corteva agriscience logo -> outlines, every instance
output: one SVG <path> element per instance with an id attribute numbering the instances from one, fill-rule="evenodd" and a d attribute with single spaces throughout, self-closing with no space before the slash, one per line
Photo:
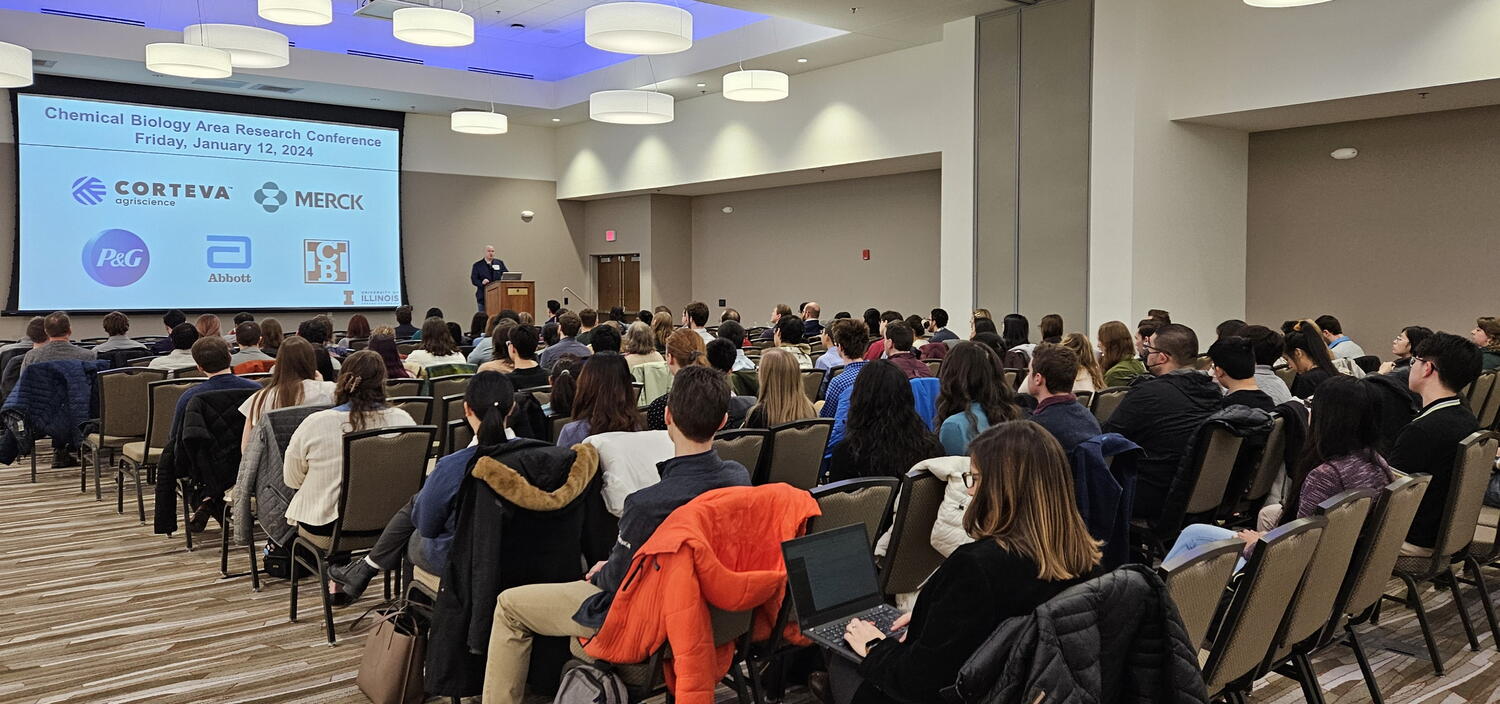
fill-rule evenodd
<path id="1" fill-rule="evenodd" d="M 123 229 L 108 229 L 99 233 L 87 242 L 82 251 L 82 264 L 86 273 L 97 282 L 109 287 L 121 287 L 130 285 L 141 279 L 149 267 L 150 255 L 147 246 L 138 235 Z"/>
<path id="2" fill-rule="evenodd" d="M 291 203 L 298 208 L 325 209 L 355 211 L 364 211 L 362 200 L 364 194 L 342 193 L 297 190 L 291 192 Z M 255 192 L 254 199 L 267 213 L 276 213 L 289 202 L 288 192 L 283 190 L 277 183 L 267 181 Z"/>
<path id="3" fill-rule="evenodd" d="M 71 194 L 74 200 L 82 205 L 96 205 L 104 201 L 108 193 L 112 193 L 114 203 L 123 206 L 158 206 L 169 207 L 176 206 L 180 200 L 188 199 L 201 200 L 230 200 L 229 188 L 223 185 L 208 183 L 184 183 L 122 179 L 114 181 L 107 186 L 105 181 L 93 176 L 85 176 L 77 179 L 72 183 Z"/>
<path id="4" fill-rule="evenodd" d="M 81 205 L 96 205 L 103 201 L 106 191 L 106 185 L 97 178 L 90 176 L 85 176 L 77 179 L 72 183 L 72 198 Z"/>
<path id="5" fill-rule="evenodd" d="M 349 241 L 304 240 L 304 279 L 306 283 L 349 283 Z"/>

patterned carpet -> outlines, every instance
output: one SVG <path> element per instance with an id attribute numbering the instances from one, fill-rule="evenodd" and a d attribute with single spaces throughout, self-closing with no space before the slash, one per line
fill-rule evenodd
<path id="1" fill-rule="evenodd" d="M 78 491 L 77 470 L 44 470 L 37 484 L 30 483 L 24 466 L 0 470 L 0 703 L 90 702 L 171 704 L 181 702 L 366 702 L 353 683 L 364 636 L 347 633 L 347 627 L 373 600 L 336 612 L 340 645 L 326 646 L 312 589 L 304 587 L 301 622 L 288 624 L 285 582 L 266 580 L 260 593 L 251 592 L 248 578 L 220 579 L 217 527 L 201 535 L 195 552 L 186 552 L 182 539 L 157 536 L 137 521 L 129 501 L 126 515 L 115 514 L 112 481 L 106 481 L 104 503 Z M 1414 617 L 1402 607 L 1388 603 L 1382 625 L 1367 639 L 1387 702 L 1419 703 L 1500 702 L 1500 657 L 1486 628 L 1481 631 L 1481 652 L 1469 651 L 1447 593 L 1425 593 L 1449 673 L 1435 678 L 1427 662 L 1374 645 L 1380 639 L 1414 652 L 1422 649 Z M 1314 658 L 1329 703 L 1342 704 L 1370 700 L 1348 649 L 1335 647 Z M 1253 695 L 1256 702 L 1290 704 L 1303 698 L 1295 682 L 1273 675 L 1260 682 Z M 243 571 L 248 566 L 242 549 L 232 554 L 231 571 Z M 808 702 L 806 694 L 796 689 L 787 701 Z M 1471 604 L 1476 624 L 1484 624 L 1477 604 Z M 721 688 L 720 702 L 733 699 Z"/>

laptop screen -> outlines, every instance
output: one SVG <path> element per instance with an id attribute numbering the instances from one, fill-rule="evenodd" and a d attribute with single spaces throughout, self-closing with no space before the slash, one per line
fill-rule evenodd
<path id="1" fill-rule="evenodd" d="M 856 524 L 787 541 L 782 545 L 789 581 L 800 624 L 805 628 L 818 626 L 880 605 L 883 601 L 879 589 L 870 543 L 863 524 Z"/>

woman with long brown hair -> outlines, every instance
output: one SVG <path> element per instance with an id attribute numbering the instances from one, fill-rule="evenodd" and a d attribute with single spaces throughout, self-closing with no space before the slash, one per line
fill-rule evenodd
<path id="1" fill-rule="evenodd" d="M 785 350 L 775 347 L 766 349 L 762 355 L 758 371 L 759 392 L 757 404 L 749 411 L 743 427 L 764 429 L 790 422 L 817 417 L 817 412 L 804 390 L 800 366 L 794 356 Z"/>
<path id="2" fill-rule="evenodd" d="M 677 329 L 670 314 L 671 313 L 659 311 L 654 314 L 651 324 L 651 329 L 656 341 L 656 348 L 658 352 L 665 352 L 668 337 Z"/>
<path id="3" fill-rule="evenodd" d="M 336 347 L 347 348 L 351 340 L 364 340 L 372 336 L 371 326 L 366 316 L 362 314 L 355 314 L 350 317 L 346 326 L 347 330 L 342 338 L 337 341 Z"/>
<path id="4" fill-rule="evenodd" d="M 589 436 L 612 432 L 641 430 L 642 424 L 637 409 L 636 394 L 632 385 L 633 378 L 623 356 L 610 352 L 600 352 L 589 357 L 584 361 L 571 407 L 573 420 L 561 428 L 556 445 L 560 447 L 571 447 Z"/>
<path id="5" fill-rule="evenodd" d="M 245 419 L 240 447 L 245 448 L 256 424 L 265 411 L 302 405 L 319 405 L 332 403 L 334 388 L 333 381 L 324 381 L 318 372 L 315 354 L 311 343 L 300 337 L 292 337 L 281 346 L 282 351 L 271 371 L 271 375 L 263 384 L 264 388 L 251 395 L 238 409 Z"/>
<path id="6" fill-rule="evenodd" d="M 410 378 L 411 374 L 406 370 L 401 360 L 393 332 L 381 333 L 377 332 L 371 336 L 367 345 L 367 349 L 378 354 L 385 363 L 388 378 Z"/>
<path id="7" fill-rule="evenodd" d="M 221 327 L 221 323 L 217 315 L 209 314 L 202 314 L 195 320 L 195 327 L 199 333 L 199 337 L 222 337 Z"/>
<path id="8" fill-rule="evenodd" d="M 1074 351 L 1079 360 L 1078 370 L 1079 374 L 1072 390 L 1075 393 L 1082 391 L 1094 392 L 1104 388 L 1103 372 L 1095 356 L 1095 351 L 1092 342 L 1082 333 L 1074 332 L 1066 335 L 1063 339 L 1062 346 Z"/>
<path id="9" fill-rule="evenodd" d="M 1028 614 L 1061 591 L 1095 575 L 1101 560 L 1100 543 L 1092 538 L 1077 507 L 1069 463 L 1058 441 L 1038 424 L 1023 420 L 1001 423 L 972 440 L 970 471 L 964 476 L 971 498 L 962 525 L 974 542 L 958 547 L 926 582 L 911 614 L 897 619 L 892 630 L 907 629 L 900 637 L 889 637 L 870 622 L 854 619 L 848 626 L 844 640 L 865 659 L 857 666 L 860 681 L 853 702 L 942 702 L 941 689 L 953 684 L 962 665 L 1005 619 Z"/>
<path id="10" fill-rule="evenodd" d="M 1123 322 L 1111 320 L 1101 325 L 1097 332 L 1100 350 L 1099 367 L 1103 372 L 1103 388 L 1128 385 L 1133 379 L 1146 373 L 1144 365 L 1137 354 L 1134 339 L 1129 329 Z"/>
<path id="11" fill-rule="evenodd" d="M 940 387 L 935 418 L 941 443 L 948 455 L 967 455 L 969 442 L 992 425 L 1019 418 L 1021 414 L 1015 403 L 1011 386 L 1006 383 L 999 355 L 994 349 L 982 343 L 967 341 L 955 345 L 945 358 L 939 372 Z"/>
<path id="12" fill-rule="evenodd" d="M 697 332 L 687 328 L 680 328 L 667 337 L 665 357 L 670 374 L 675 376 L 680 370 L 689 366 L 708 366 L 705 341 Z M 646 407 L 647 429 L 654 430 L 666 430 L 665 414 L 669 393 L 663 393 Z"/>
<path id="13" fill-rule="evenodd" d="M 430 317 L 424 321 L 421 331 L 421 346 L 407 355 L 406 362 L 419 367 L 425 367 L 441 364 L 464 364 L 468 361 L 459 351 L 457 343 L 453 339 L 447 324 L 442 318 Z"/>

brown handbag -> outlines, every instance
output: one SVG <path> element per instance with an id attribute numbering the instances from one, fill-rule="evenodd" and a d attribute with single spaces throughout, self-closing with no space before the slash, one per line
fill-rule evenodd
<path id="1" fill-rule="evenodd" d="M 409 611 L 393 610 L 380 615 L 365 644 L 356 681 L 358 688 L 375 704 L 419 704 L 424 700 L 423 667 L 425 657 L 426 637 L 416 619 Z"/>

